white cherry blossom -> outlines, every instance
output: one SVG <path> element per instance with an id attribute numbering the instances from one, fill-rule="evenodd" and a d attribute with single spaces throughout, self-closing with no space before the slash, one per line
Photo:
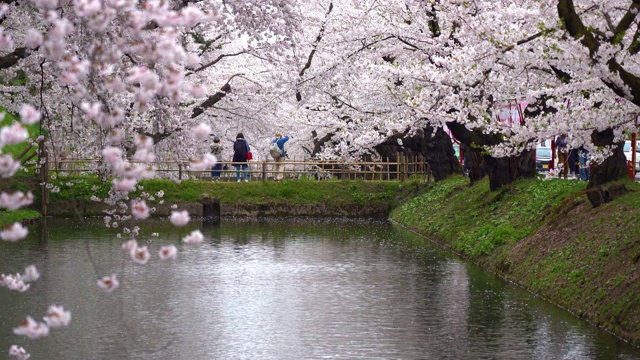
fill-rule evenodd
<path id="1" fill-rule="evenodd" d="M 200 230 L 195 230 L 190 233 L 190 234 L 183 238 L 183 242 L 186 244 L 198 244 L 203 242 L 204 241 L 204 237 Z"/>
<path id="2" fill-rule="evenodd" d="M 51 328 L 67 327 L 71 320 L 71 313 L 64 310 L 63 306 L 51 305 L 48 309 L 46 314 L 44 318 L 43 318 L 48 327 Z"/>
<path id="3" fill-rule="evenodd" d="M 7 229 L 0 231 L 0 239 L 10 242 L 15 242 L 20 240 L 26 237 L 28 233 L 28 229 L 22 226 L 22 224 L 17 221 L 15 224 L 9 225 Z"/>
<path id="4" fill-rule="evenodd" d="M 29 316 L 27 316 L 18 327 L 14 328 L 13 331 L 16 335 L 20 335 L 25 336 L 31 339 L 37 339 L 43 337 L 49 336 L 49 327 L 44 323 L 39 323 L 34 320 Z"/>
<path id="5" fill-rule="evenodd" d="M 170 216 L 169 219 L 172 224 L 179 227 L 183 227 L 183 226 L 187 225 L 190 220 L 190 218 L 189 214 L 187 210 L 182 210 L 180 211 L 172 211 Z"/>
<path id="6" fill-rule="evenodd" d="M 176 259 L 177 255 L 177 248 L 173 245 L 165 245 L 167 246 L 162 246 L 159 251 L 159 256 L 161 260 L 172 260 Z"/>

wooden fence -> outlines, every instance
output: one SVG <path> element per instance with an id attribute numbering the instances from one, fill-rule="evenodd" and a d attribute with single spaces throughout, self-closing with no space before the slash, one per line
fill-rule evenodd
<path id="1" fill-rule="evenodd" d="M 431 171 L 429 165 L 421 155 L 410 156 L 398 155 L 395 161 L 367 161 L 307 160 L 285 159 L 283 163 L 285 169 L 282 173 L 285 179 L 293 179 L 306 178 L 319 180 L 336 179 L 357 179 L 373 181 L 406 180 L 413 175 L 419 175 L 420 179 L 427 182 L 431 182 Z M 92 159 L 79 159 L 54 161 L 50 159 L 46 163 L 45 172 L 59 175 L 100 174 L 106 173 L 107 169 L 100 160 Z M 189 169 L 189 161 L 164 161 L 151 164 L 156 167 L 156 176 L 162 178 L 172 178 L 182 180 L 192 179 L 211 180 L 211 171 L 194 171 Z M 249 161 L 247 171 L 251 181 L 273 179 L 277 173 L 275 161 Z M 236 170 L 232 162 L 219 162 L 223 167 L 221 174 L 220 181 L 236 181 Z"/>

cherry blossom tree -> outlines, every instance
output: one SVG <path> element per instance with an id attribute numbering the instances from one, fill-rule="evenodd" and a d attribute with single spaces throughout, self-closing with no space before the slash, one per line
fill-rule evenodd
<path id="1" fill-rule="evenodd" d="M 141 179 L 155 176 L 155 160 L 189 159 L 192 170 L 206 170 L 218 160 L 206 151 L 211 132 L 230 140 L 242 131 L 261 155 L 267 153 L 268 140 L 276 129 L 293 135 L 293 153 L 330 158 L 380 156 L 383 148 L 395 142 L 401 148 L 417 137 L 442 139 L 447 128 L 487 167 L 492 190 L 534 171 L 532 151 L 538 141 L 567 133 L 572 146 L 586 145 L 599 165 L 591 182 L 592 187 L 624 175 L 623 151 L 617 145 L 633 127 L 638 114 L 638 2 L 629 0 L 613 0 L 603 3 L 592 0 L 367 0 L 333 1 L 259 0 L 148 1 L 118 0 L 32 0 L 23 2 L 5 1 L 0 7 L 0 106 L 20 117 L 20 121 L 0 129 L 0 148 L 28 140 L 25 125 L 40 124 L 41 138 L 31 140 L 52 158 L 100 158 L 101 171 L 111 174 L 113 187 L 108 199 L 94 199 L 115 206 L 105 224 L 148 218 L 152 209 L 145 202 L 151 197 L 127 200 Z M 41 323 L 28 316 L 14 331 L 33 338 L 47 335 L 49 328 L 68 325 L 71 316 L 62 307 L 52 306 Z M 122 248 L 134 263 L 145 264 L 154 256 L 152 250 L 135 242 L 141 230 L 133 228 Z M 37 269 L 28 267 L 25 272 L 2 275 L 1 283 L 10 290 L 27 292 L 31 282 L 37 280 Z M 1 191 L 0 207 L 15 210 L 34 201 L 31 193 Z M 21 167 L 20 161 L 0 152 L 0 177 L 12 177 Z M 107 292 L 118 289 L 118 274 L 96 274 L 96 284 Z M 0 232 L 3 241 L 19 241 L 29 231 L 18 223 Z M 189 223 L 189 214 L 175 208 L 169 220 L 177 227 Z M 165 245 L 156 252 L 162 261 L 177 258 L 176 246 Z M 199 244 L 204 238 L 196 231 L 182 239 L 185 244 Z M 515 119 L 501 114 L 513 104 L 521 111 Z M 26 358 L 26 350 L 17 346 L 11 349 L 12 356 Z M 445 171 L 455 172 L 454 163 L 446 161 Z M 438 154 L 452 159 L 451 147 Z"/>
<path id="2" fill-rule="evenodd" d="M 154 176 L 153 163 L 157 155 L 188 156 L 193 169 L 209 168 L 217 160 L 209 154 L 200 157 L 196 148 L 184 146 L 184 137 L 191 143 L 205 140 L 212 126 L 194 119 L 214 106 L 229 91 L 231 79 L 244 77 L 242 73 L 211 75 L 218 63 L 237 56 L 260 56 L 261 52 L 282 52 L 287 46 L 280 45 L 296 27 L 297 17 L 291 0 L 262 1 L 258 7 L 243 1 L 213 1 L 189 2 L 115 0 L 111 1 L 78 0 L 74 1 L 37 0 L 24 2 L 5 2 L 0 8 L 0 66 L 4 80 L 0 103 L 7 110 L 21 115 L 21 121 L 1 129 L 0 148 L 26 140 L 27 134 L 22 124 L 33 124 L 40 121 L 43 136 L 39 141 L 41 153 L 48 152 L 54 157 L 100 157 L 114 178 L 109 204 L 127 209 L 126 194 L 136 189 L 137 180 Z M 71 315 L 61 307 L 52 305 L 42 323 L 28 316 L 22 324 L 14 329 L 14 333 L 32 338 L 46 336 L 52 327 L 67 326 Z M 37 271 L 28 269 L 24 274 L 2 275 L 2 284 L 11 290 L 26 292 Z M 11 209 L 30 204 L 34 198 L 31 194 L 1 192 L 2 207 Z M 122 246 L 134 262 L 143 264 L 150 260 L 149 249 L 132 241 Z M 7 153 L 0 158 L 0 176 L 12 177 L 21 166 Z M 17 241 L 26 236 L 27 230 L 18 223 L 0 233 L 4 241 Z M 122 215 L 117 220 L 148 217 L 148 206 L 139 199 L 134 201 L 131 215 Z M 108 292 L 118 288 L 117 275 L 97 274 L 97 285 Z M 174 225 L 183 227 L 190 219 L 177 210 L 170 219 Z M 175 247 L 161 247 L 159 258 L 169 260 L 176 257 Z M 28 358 L 24 348 L 14 346 L 9 353 L 16 358 Z M 185 243 L 196 244 L 202 241 L 202 234 L 193 233 L 184 239 Z M 220 91 L 208 94 L 209 84 L 220 87 Z M 140 230 L 136 228 L 130 234 L 137 237 Z"/>

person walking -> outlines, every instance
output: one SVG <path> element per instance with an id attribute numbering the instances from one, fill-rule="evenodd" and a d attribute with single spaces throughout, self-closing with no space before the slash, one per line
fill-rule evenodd
<path id="1" fill-rule="evenodd" d="M 585 181 L 589 181 L 590 174 L 589 157 L 589 151 L 583 146 L 582 145 L 579 149 L 579 158 L 580 170 L 579 168 L 580 176 L 580 180 Z"/>
<path id="2" fill-rule="evenodd" d="M 562 166 L 561 170 L 564 178 L 566 179 L 569 171 L 568 154 L 567 134 L 561 134 L 556 140 L 556 147 L 558 154 L 558 164 Z"/>
<path id="3" fill-rule="evenodd" d="M 250 151 L 249 143 L 245 139 L 243 133 L 237 133 L 236 140 L 233 145 L 234 153 L 232 161 L 234 166 L 236 169 L 236 174 L 237 182 L 241 182 L 242 178 L 246 183 L 248 180 L 248 162 L 247 155 Z"/>
<path id="4" fill-rule="evenodd" d="M 275 181 L 279 181 L 283 180 L 285 167 L 284 160 L 287 155 L 284 149 L 284 144 L 288 141 L 290 137 L 288 135 L 283 137 L 281 132 L 276 132 L 275 137 L 272 141 L 270 147 L 270 153 L 276 162 L 275 169 L 276 173 L 274 179 Z"/>
<path id="5" fill-rule="evenodd" d="M 223 150 L 223 146 L 218 135 L 213 135 L 213 141 L 210 145 L 211 153 L 215 156 L 217 163 L 212 167 L 211 176 L 213 181 L 220 181 L 221 172 L 222 168 L 222 164 L 220 162 L 222 157 L 221 156 Z"/>

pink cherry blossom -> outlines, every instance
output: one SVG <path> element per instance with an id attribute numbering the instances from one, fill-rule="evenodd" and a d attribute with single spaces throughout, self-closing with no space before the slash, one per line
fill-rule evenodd
<path id="1" fill-rule="evenodd" d="M 101 288 L 106 292 L 111 292 L 119 287 L 119 282 L 117 278 L 116 274 L 111 274 L 113 275 L 103 277 L 102 279 L 98 280 L 97 285 Z"/>
<path id="2" fill-rule="evenodd" d="M 16 276 L 0 274 L 0 285 L 4 286 L 12 291 L 24 292 L 28 290 L 30 286 L 23 281 L 19 275 Z"/>
<path id="3" fill-rule="evenodd" d="M 187 28 L 190 28 L 194 26 L 199 22 L 200 22 L 203 17 L 203 12 L 199 9 L 193 6 L 188 6 L 181 10 L 182 21 L 182 25 Z"/>
<path id="4" fill-rule="evenodd" d="M 118 162 L 122 161 L 122 156 L 123 154 L 121 149 L 114 147 L 106 147 L 102 150 L 102 154 L 104 158 L 105 162 L 106 162 L 113 165 L 114 164 Z"/>
<path id="5" fill-rule="evenodd" d="M 204 241 L 204 237 L 200 230 L 193 230 L 189 235 L 184 238 L 183 237 L 183 242 L 187 244 L 198 244 L 203 242 Z"/>
<path id="6" fill-rule="evenodd" d="M 7 178 L 13 176 L 20 168 L 20 162 L 13 159 L 12 155 L 0 155 L 0 177 Z"/>
<path id="7" fill-rule="evenodd" d="M 162 246 L 159 251 L 159 256 L 161 260 L 172 260 L 176 259 L 177 255 L 177 248 L 173 245 L 165 245 L 167 246 Z"/>
<path id="8" fill-rule="evenodd" d="M 134 218 L 139 219 L 146 219 L 149 217 L 150 213 L 150 209 L 147 205 L 145 201 L 133 201 L 131 205 L 131 212 Z"/>
<path id="9" fill-rule="evenodd" d="M 135 185 L 136 187 L 137 181 L 137 180 L 130 178 L 126 178 L 128 179 L 116 179 L 112 180 L 113 185 L 115 190 L 127 192 L 132 192 L 136 190 Z"/>
<path id="10" fill-rule="evenodd" d="M 20 191 L 9 194 L 4 192 L 0 193 L 0 208 L 5 208 L 11 210 L 16 210 L 24 206 L 29 205 L 33 203 L 34 197 L 30 191 L 26 194 Z"/>
<path id="11" fill-rule="evenodd" d="M 42 33 L 34 29 L 29 29 L 27 32 L 27 36 L 25 41 L 25 45 L 29 48 L 34 49 L 42 45 L 43 39 Z"/>
<path id="12" fill-rule="evenodd" d="M 81 17 L 87 17 L 95 14 L 100 11 L 101 7 L 101 1 L 97 0 L 74 0 L 74 9 L 77 15 Z"/>
<path id="13" fill-rule="evenodd" d="M 71 314 L 69 311 L 65 311 L 63 307 L 55 305 L 51 305 L 48 309 L 46 315 L 43 319 L 49 328 L 55 328 L 64 327 L 68 326 L 71 320 Z"/>
<path id="14" fill-rule="evenodd" d="M 30 358 L 30 354 L 26 352 L 27 351 L 23 348 L 16 345 L 12 345 L 9 350 L 9 355 L 17 360 L 26 360 Z"/>
<path id="15" fill-rule="evenodd" d="M 4 17 L 8 12 L 9 12 L 10 8 L 7 4 L 4 4 L 0 5 L 0 18 Z"/>
<path id="16" fill-rule="evenodd" d="M 210 135 L 212 131 L 210 126 L 206 124 L 202 123 L 200 123 L 195 127 L 193 128 L 192 133 L 194 137 L 198 140 L 206 140 Z"/>
<path id="17" fill-rule="evenodd" d="M 40 278 L 40 274 L 35 265 L 30 265 L 26 267 L 24 272 L 21 276 L 22 280 L 25 282 L 32 282 L 36 281 Z"/>
<path id="18" fill-rule="evenodd" d="M 119 144 L 125 139 L 126 133 L 121 129 L 112 129 L 109 133 L 108 137 L 107 138 L 107 143 L 112 144 Z"/>
<path id="19" fill-rule="evenodd" d="M 125 242 L 121 245 L 121 247 L 125 252 L 130 253 L 135 250 L 138 246 L 138 244 L 136 240 L 134 239 L 132 239 Z"/>
<path id="20" fill-rule="evenodd" d="M 203 97 L 207 95 L 207 87 L 201 84 L 192 84 L 189 89 L 189 93 L 194 97 L 198 98 Z"/>
<path id="21" fill-rule="evenodd" d="M 134 160 L 140 161 L 146 163 L 151 163 L 155 161 L 156 157 L 154 153 L 149 149 L 145 148 L 141 149 L 138 149 L 133 156 Z"/>
<path id="22" fill-rule="evenodd" d="M 13 41 L 10 35 L 4 33 L 4 28 L 0 27 L 0 49 L 6 49 L 11 48 L 15 45 L 13 45 Z"/>
<path id="23" fill-rule="evenodd" d="M 20 116 L 21 120 L 24 124 L 31 125 L 36 123 L 40 121 L 41 117 L 41 115 L 39 111 L 35 109 L 32 105 L 28 104 L 24 104 L 26 105 L 23 105 L 20 111 Z"/>
<path id="24" fill-rule="evenodd" d="M 28 133 L 23 126 L 16 122 L 11 125 L 12 126 L 0 128 L 0 147 L 5 145 L 16 144 L 20 143 L 27 139 Z"/>
<path id="25" fill-rule="evenodd" d="M 84 102 L 80 104 L 80 109 L 85 112 L 85 114 L 86 118 L 91 119 L 96 119 L 101 115 L 102 105 L 100 102 L 88 103 L 90 102 Z"/>
<path id="26" fill-rule="evenodd" d="M 0 231 L 0 239 L 10 242 L 15 242 L 20 240 L 27 236 L 29 230 L 21 225 L 23 224 L 16 222 L 8 227 L 8 229 Z"/>
<path id="27" fill-rule="evenodd" d="M 180 227 L 187 225 L 190 220 L 190 217 L 188 211 L 184 210 L 180 211 L 172 211 L 170 217 L 170 222 L 174 225 Z"/>
<path id="28" fill-rule="evenodd" d="M 143 265 L 147 263 L 150 257 L 150 254 L 146 245 L 141 247 L 137 247 L 130 252 L 130 256 L 132 260 L 138 264 Z"/>
<path id="29" fill-rule="evenodd" d="M 209 169 L 214 166 L 217 162 L 217 161 L 216 157 L 212 154 L 211 153 L 207 153 L 203 155 L 201 159 L 196 160 L 192 160 L 189 165 L 189 169 L 193 171 L 204 171 Z"/>
<path id="30" fill-rule="evenodd" d="M 137 135 L 135 136 L 134 137 L 134 145 L 139 149 L 152 149 L 153 147 L 153 139 L 150 137 L 143 135 Z"/>
<path id="31" fill-rule="evenodd" d="M 18 335 L 22 335 L 27 337 L 31 339 L 37 339 L 42 337 L 46 337 L 49 333 L 49 327 L 43 323 L 39 323 L 34 320 L 29 315 L 22 322 L 19 326 L 13 329 L 14 334 Z"/>
<path id="32" fill-rule="evenodd" d="M 33 0 L 34 4 L 39 8 L 44 10 L 47 9 L 52 9 L 58 6 L 58 1 L 56 0 Z"/>

